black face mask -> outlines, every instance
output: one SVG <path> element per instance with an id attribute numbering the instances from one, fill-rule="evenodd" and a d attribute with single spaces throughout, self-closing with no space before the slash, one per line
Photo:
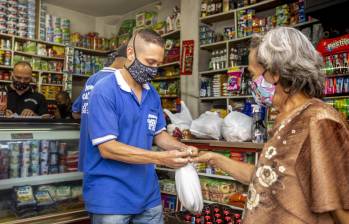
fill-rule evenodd
<path id="1" fill-rule="evenodd" d="M 26 89 L 30 86 L 30 83 L 23 83 L 12 78 L 12 82 L 15 89 L 19 91 L 22 91 Z"/>
<path id="2" fill-rule="evenodd" d="M 156 67 L 147 66 L 143 64 L 137 59 L 135 47 L 135 41 L 136 37 L 135 35 L 133 42 L 133 47 L 135 56 L 135 60 L 133 62 L 128 68 L 126 66 L 125 68 L 131 75 L 134 80 L 141 85 L 146 83 L 154 79 L 158 72 L 158 68 Z"/>

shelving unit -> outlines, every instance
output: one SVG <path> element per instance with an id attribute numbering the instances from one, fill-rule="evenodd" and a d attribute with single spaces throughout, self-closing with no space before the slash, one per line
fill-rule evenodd
<path id="1" fill-rule="evenodd" d="M 20 178 L 5 179 L 0 181 L 0 190 L 10 189 L 15 186 L 31 185 L 33 184 L 38 185 L 54 183 L 61 182 L 69 181 L 82 180 L 83 174 L 79 172 L 73 172 L 69 173 L 53 174 L 48 175 L 34 176 L 30 177 Z"/>
<path id="2" fill-rule="evenodd" d="M 169 32 L 162 35 L 160 36 L 163 38 L 179 38 L 180 36 L 180 30 L 176 30 Z"/>
<path id="3" fill-rule="evenodd" d="M 163 68 L 171 66 L 179 66 L 180 64 L 180 62 L 179 61 L 175 61 L 175 62 L 166 63 L 159 66 L 159 68 Z"/>

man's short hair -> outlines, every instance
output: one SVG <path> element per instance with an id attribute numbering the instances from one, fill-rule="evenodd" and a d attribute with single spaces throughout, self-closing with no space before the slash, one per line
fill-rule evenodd
<path id="1" fill-rule="evenodd" d="M 162 37 L 157 33 L 153 30 L 149 29 L 142 29 L 138 31 L 137 31 L 135 35 L 137 34 L 137 36 L 142 38 L 145 42 L 153 43 L 159 46 L 164 47 L 165 45 L 165 43 Z"/>
<path id="2" fill-rule="evenodd" d="M 20 61 L 16 63 L 15 62 L 14 69 L 16 66 L 20 66 L 20 65 L 25 67 L 26 66 L 30 68 L 32 71 L 32 67 L 30 63 L 26 61 Z"/>

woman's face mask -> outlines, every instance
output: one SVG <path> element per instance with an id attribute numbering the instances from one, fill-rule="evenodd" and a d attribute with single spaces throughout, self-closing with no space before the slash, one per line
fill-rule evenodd
<path id="1" fill-rule="evenodd" d="M 250 82 L 250 89 L 251 87 L 253 97 L 257 104 L 263 106 L 268 107 L 272 106 L 272 101 L 275 94 L 275 88 L 276 90 L 275 84 L 269 83 L 264 77 L 265 72 L 266 74 L 266 70 L 260 75 L 259 75 L 257 79 Z"/>

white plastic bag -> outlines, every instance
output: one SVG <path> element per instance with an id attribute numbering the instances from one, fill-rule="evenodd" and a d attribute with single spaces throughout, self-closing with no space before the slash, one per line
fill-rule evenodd
<path id="1" fill-rule="evenodd" d="M 177 194 L 183 206 L 188 210 L 194 213 L 201 212 L 203 208 L 203 200 L 200 182 L 197 172 L 192 163 L 185 166 L 176 170 L 175 173 L 175 178 Z"/>
<path id="2" fill-rule="evenodd" d="M 190 129 L 191 133 L 198 138 L 214 139 L 219 140 L 221 137 L 221 128 L 223 121 L 223 120 L 219 115 L 217 112 L 213 112 L 207 111 L 206 112 L 202 114 L 199 118 L 193 121 L 192 122 Z"/>
<path id="3" fill-rule="evenodd" d="M 251 140 L 251 138 L 252 118 L 242 113 L 234 111 L 231 111 L 225 118 L 222 127 L 222 134 L 225 140 L 229 142 L 239 142 Z"/>
<path id="4" fill-rule="evenodd" d="M 169 117 L 171 121 L 171 123 L 175 125 L 175 127 L 178 127 L 181 131 L 190 128 L 192 120 L 192 118 L 191 114 L 189 110 L 183 101 L 181 101 L 181 111 L 182 112 L 173 114 L 172 112 L 167 109 L 164 109 L 164 111 Z"/>

